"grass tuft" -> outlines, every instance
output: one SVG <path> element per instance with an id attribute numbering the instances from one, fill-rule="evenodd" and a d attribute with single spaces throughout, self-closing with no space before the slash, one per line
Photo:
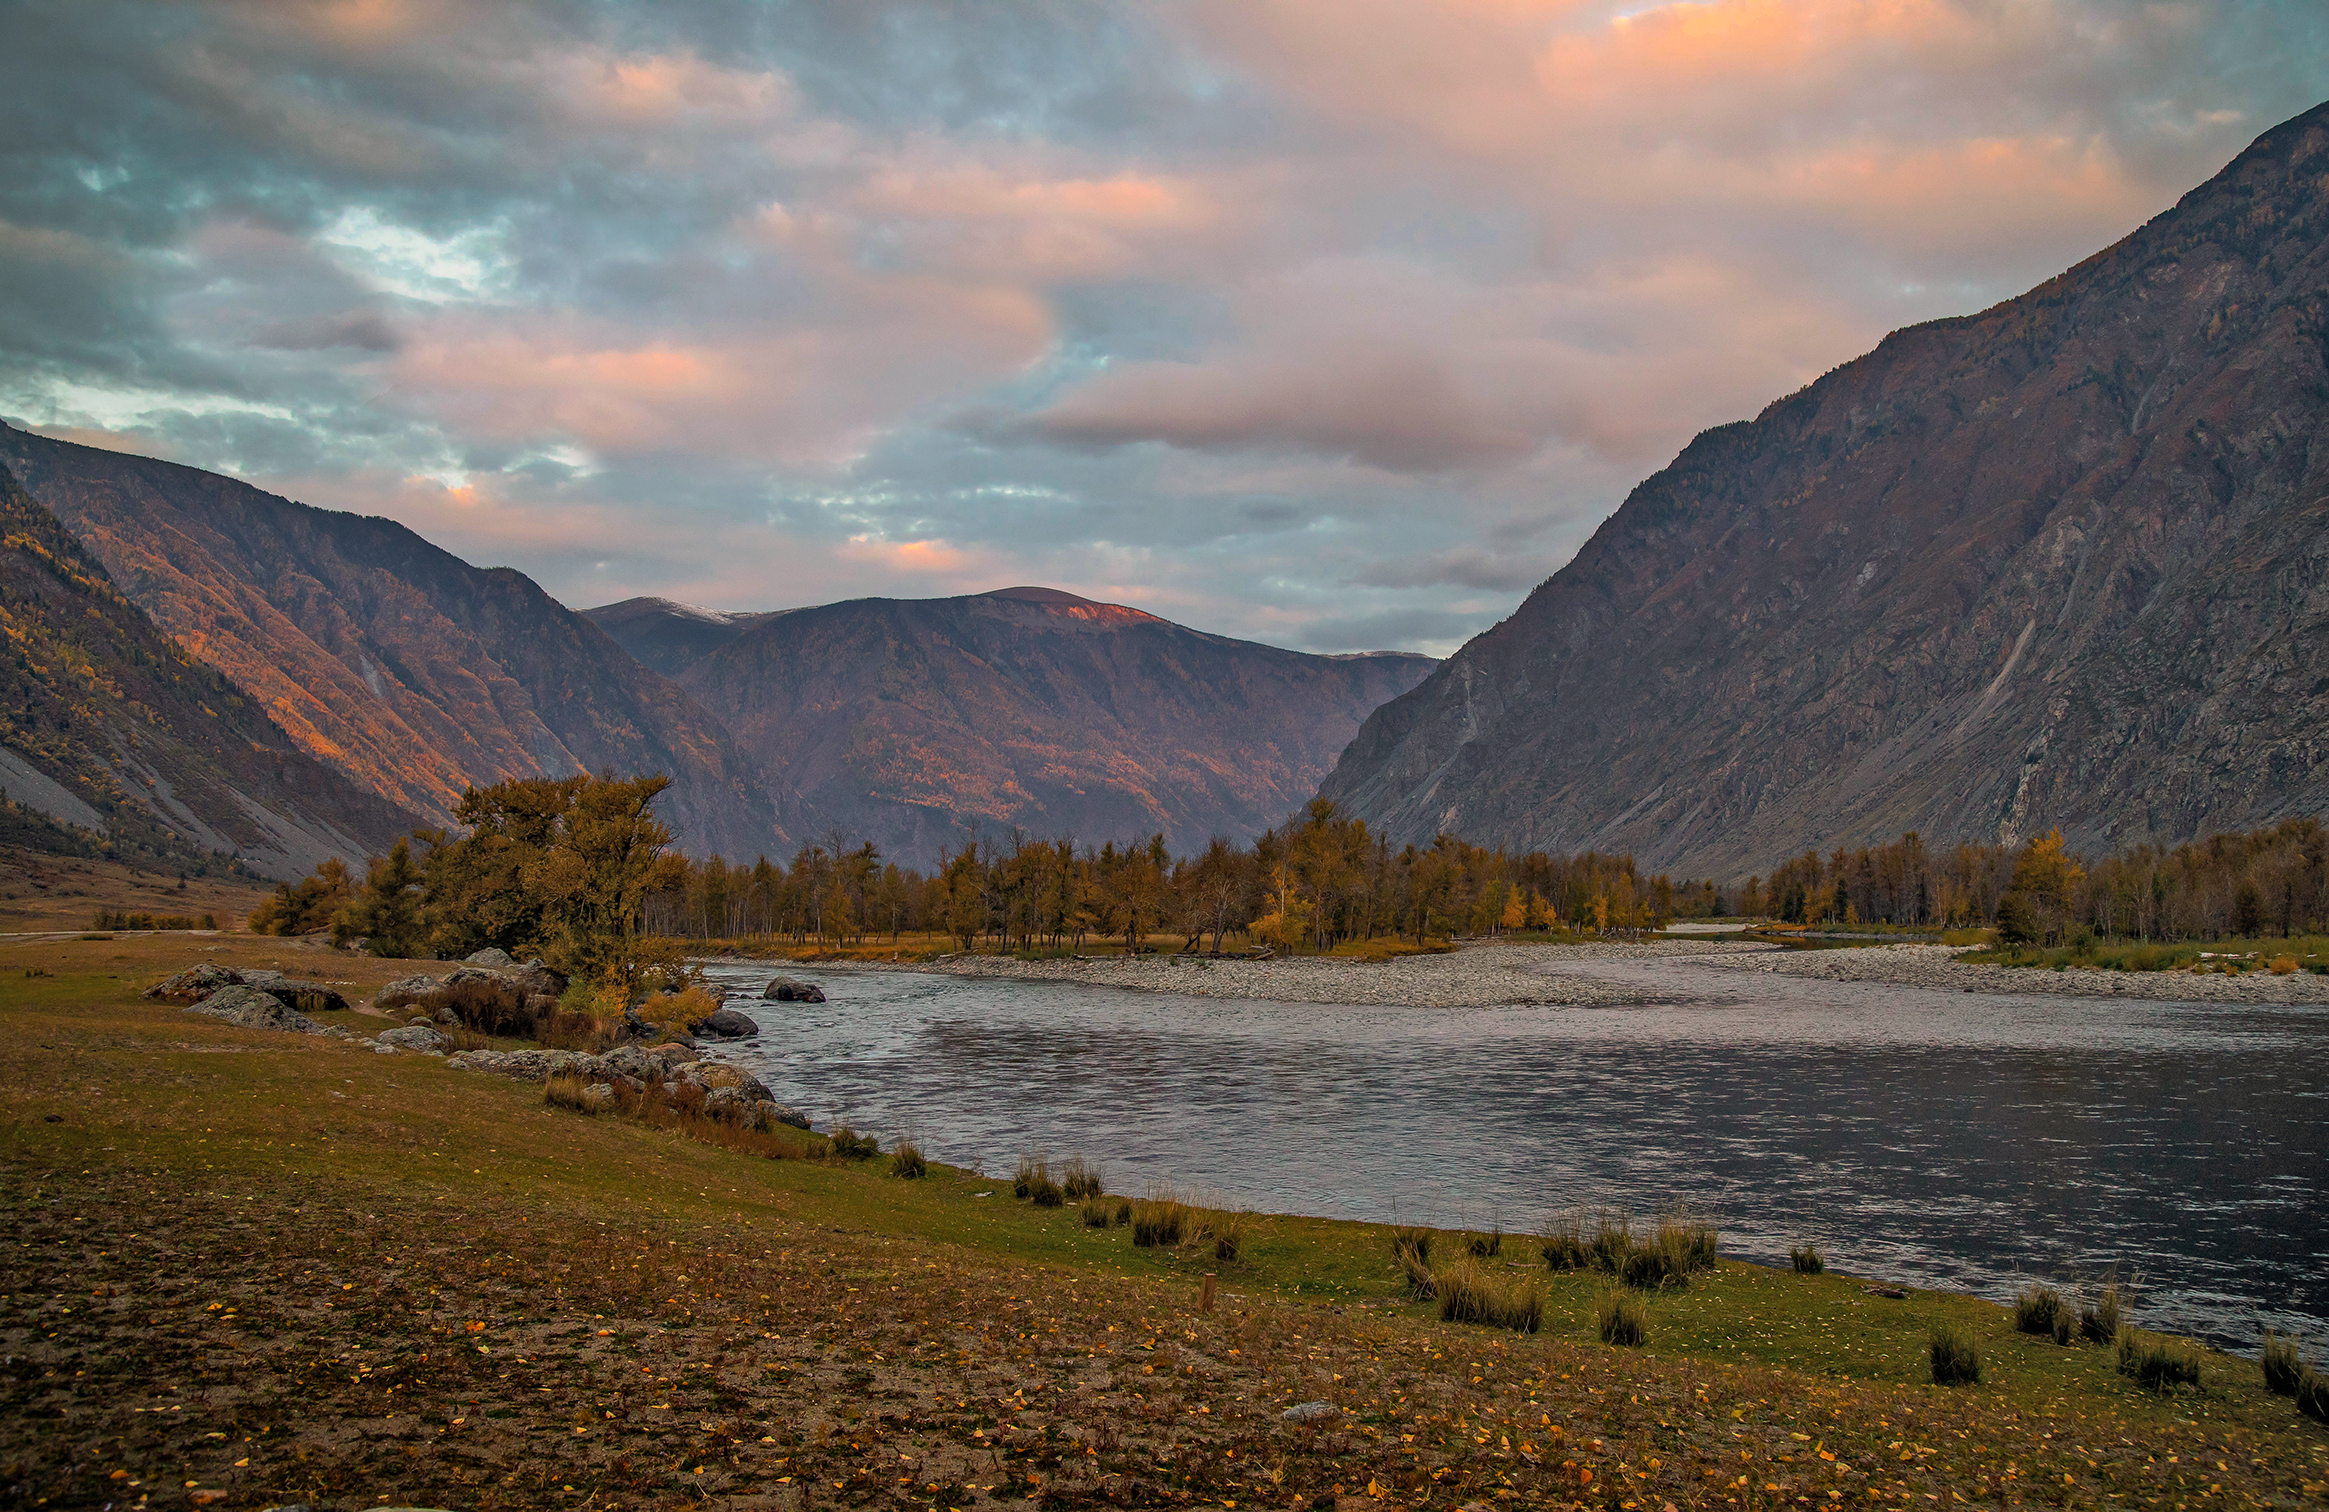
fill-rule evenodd
<path id="1" fill-rule="evenodd" d="M 1038 1180 L 1049 1181 L 1048 1162 L 1040 1157 L 1022 1157 L 1019 1161 L 1014 1175 L 1013 1192 L 1016 1199 L 1025 1200 L 1030 1198 Z"/>
<path id="2" fill-rule="evenodd" d="M 1441 1321 L 1476 1324 L 1532 1333 L 1541 1330 L 1547 1297 L 1540 1282 L 1530 1279 L 1507 1281 L 1491 1273 L 1468 1254 L 1433 1276 Z"/>
<path id="3" fill-rule="evenodd" d="M 1251 1221 L 1250 1213 L 1239 1211 L 1213 1211 L 1202 1214 L 1196 1226 L 1196 1236 L 1201 1243 L 1209 1241 L 1216 1261 L 1229 1262 L 1237 1260 Z"/>
<path id="4" fill-rule="evenodd" d="M 2081 1307 L 2079 1317 L 2080 1334 L 2090 1342 L 2105 1344 L 2113 1343 L 2124 1324 L 2121 1293 L 2118 1285 L 2114 1282 L 2104 1286 L 2093 1298 Z"/>
<path id="5" fill-rule="evenodd" d="M 1104 1229 L 1110 1226 L 1110 1212 L 1105 1205 L 1095 1202 L 1086 1202 L 1081 1209 L 1081 1223 L 1084 1228 Z"/>
<path id="6" fill-rule="evenodd" d="M 1825 1273 L 1825 1266 L 1822 1254 L 1816 1246 L 1808 1245 L 1799 1248 L 1791 1248 L 1790 1256 L 1793 1269 L 1797 1274 L 1816 1275 Z"/>
<path id="7" fill-rule="evenodd" d="M 1133 1216 L 1133 1204 L 1128 1200 L 1120 1200 L 1116 1205 L 1113 1217 L 1114 1224 L 1119 1227 L 1131 1225 Z"/>
<path id="8" fill-rule="evenodd" d="M 1537 1237 L 1541 1257 L 1551 1270 L 1576 1271 L 1588 1268 L 1593 1263 L 1584 1230 L 1584 1214 L 1573 1209 L 1552 1218 Z"/>
<path id="9" fill-rule="evenodd" d="M 1437 1282 L 1429 1262 L 1432 1234 L 1427 1230 L 1395 1230 L 1392 1249 L 1406 1292 L 1413 1300 L 1428 1301 L 1437 1297 Z"/>
<path id="10" fill-rule="evenodd" d="M 911 1180 L 922 1179 L 927 1173 L 927 1161 L 917 1145 L 909 1139 L 901 1137 L 893 1147 L 889 1167 L 889 1174 L 894 1177 Z"/>
<path id="11" fill-rule="evenodd" d="M 1945 1386 L 1980 1383 L 1982 1376 L 1982 1367 L 1977 1344 L 1971 1329 L 1955 1324 L 1939 1324 L 1929 1332 L 1928 1345 L 1931 1378 L 1934 1384 Z"/>
<path id="12" fill-rule="evenodd" d="M 584 1114 L 595 1112 L 585 1099 L 586 1079 L 578 1073 L 563 1073 L 548 1077 L 544 1083 L 544 1101 L 546 1105 Z"/>
<path id="13" fill-rule="evenodd" d="M 1472 1256 L 1480 1258 L 1496 1257 L 1500 1255 L 1504 1236 L 1499 1225 L 1490 1235 L 1472 1235 L 1468 1237 L 1468 1250 Z"/>
<path id="14" fill-rule="evenodd" d="M 2319 1421 L 2329 1422 L 2329 1376 L 2306 1366 L 2301 1372 L 2294 1391 L 2295 1403 L 2300 1412 Z"/>
<path id="15" fill-rule="evenodd" d="M 2301 1358 L 2296 1339 L 2266 1329 L 2263 1336 L 2261 1363 L 2264 1385 L 2273 1394 L 2293 1397 L 2306 1368 Z"/>
<path id="16" fill-rule="evenodd" d="M 1596 1303 L 1596 1326 L 1602 1342 L 1623 1347 L 1640 1347 L 1646 1340 L 1648 1331 L 1646 1310 L 1640 1301 L 1622 1289 L 1612 1288 L 1601 1293 Z"/>
<path id="17" fill-rule="evenodd" d="M 830 1133 L 829 1140 L 833 1155 L 837 1158 L 854 1161 L 871 1159 L 880 1153 L 880 1144 L 875 1137 L 856 1132 L 845 1122 Z"/>
<path id="18" fill-rule="evenodd" d="M 1079 1202 L 1105 1196 L 1105 1186 L 1099 1166 L 1088 1164 L 1079 1158 L 1070 1160 L 1061 1173 L 1060 1183 L 1066 1199 Z"/>
<path id="19" fill-rule="evenodd" d="M 2201 1360 L 2197 1348 L 2187 1342 L 2123 1326 L 2116 1337 L 2117 1370 L 2147 1389 L 2164 1393 L 2179 1385 L 2199 1386 L 2201 1378 Z"/>
<path id="20" fill-rule="evenodd" d="M 1192 1227 L 1192 1213 L 1189 1207 L 1177 1197 L 1160 1190 L 1147 1198 L 1132 1204 L 1131 1224 L 1134 1245 L 1146 1248 L 1172 1248 L 1182 1244 Z"/>
<path id="21" fill-rule="evenodd" d="M 1056 1208 L 1062 1206 L 1065 1198 L 1062 1190 L 1046 1171 L 1037 1175 L 1029 1189 L 1028 1198 L 1034 1206 L 1041 1208 Z"/>
<path id="22" fill-rule="evenodd" d="M 2066 1343 L 2070 1310 L 2057 1289 L 2033 1283 L 2018 1293 L 2013 1302 L 2014 1327 L 2021 1333 L 2055 1338 Z"/>

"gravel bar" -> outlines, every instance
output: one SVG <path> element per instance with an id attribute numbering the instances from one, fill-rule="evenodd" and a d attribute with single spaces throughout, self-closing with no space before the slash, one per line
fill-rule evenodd
<path id="1" fill-rule="evenodd" d="M 2051 969 L 1968 964 L 1954 958 L 1972 948 L 1923 944 L 1894 945 L 1813 951 L 1788 951 L 1712 963 L 1724 969 L 1749 970 L 1821 980 L 1879 983 L 1954 991 L 2168 1001 L 2287 1005 L 2329 1004 L 2329 976 L 2300 972 L 2277 976 L 2262 971 L 2234 975 L 2185 971 L 2131 972 L 2081 968 Z"/>

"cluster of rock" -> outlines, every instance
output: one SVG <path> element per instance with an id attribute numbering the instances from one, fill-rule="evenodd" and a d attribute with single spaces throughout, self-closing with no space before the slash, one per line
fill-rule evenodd
<path id="1" fill-rule="evenodd" d="M 624 1044 L 602 1054 L 532 1049 L 509 1051 L 473 1050 L 450 1055 L 447 1065 L 539 1083 L 561 1076 L 580 1080 L 583 1105 L 593 1111 L 614 1107 L 623 1093 L 637 1099 L 649 1098 L 744 1128 L 767 1129 L 781 1124 L 805 1130 L 811 1126 L 804 1113 L 778 1102 L 758 1078 L 741 1067 L 702 1060 L 693 1048 L 676 1042 L 652 1045 Z"/>
<path id="2" fill-rule="evenodd" d="M 146 990 L 144 997 L 168 1001 L 202 1003 L 227 988 L 239 987 L 275 998 L 281 1006 L 299 1015 L 345 1010 L 349 1005 L 337 990 L 320 982 L 290 978 L 281 972 L 270 970 L 237 970 L 206 963 L 187 969 Z"/>
<path id="3" fill-rule="evenodd" d="M 569 982 L 564 975 L 535 961 L 519 964 L 505 952 L 491 947 L 473 954 L 443 980 L 420 973 L 388 984 L 375 995 L 372 1007 L 387 1012 L 414 1012 L 448 1026 L 461 1025 L 489 1034 L 526 1034 L 540 1021 L 554 1014 Z"/>

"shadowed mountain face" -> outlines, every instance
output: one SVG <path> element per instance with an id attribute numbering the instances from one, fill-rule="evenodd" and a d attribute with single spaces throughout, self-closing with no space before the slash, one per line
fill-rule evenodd
<path id="1" fill-rule="evenodd" d="M 619 773 L 666 771 L 675 781 L 658 810 L 688 849 L 747 858 L 788 848 L 791 839 L 756 765 L 677 687 L 640 666 L 600 631 L 512 569 L 475 569 L 391 521 L 310 508 L 196 469 L 59 442 L 0 426 L 0 461 L 100 560 L 123 592 L 187 649 L 249 692 L 297 746 L 371 791 L 440 824 L 468 785 L 610 768 Z"/>
<path id="2" fill-rule="evenodd" d="M 804 799 L 822 826 L 875 839 L 891 857 L 925 864 L 981 829 L 995 839 L 1014 825 L 1046 838 L 1069 835 L 1088 843 L 1163 833 L 1176 849 L 1200 847 L 1215 833 L 1244 836 L 1278 822 L 1310 797 L 1337 751 L 1372 707 L 1418 682 L 1435 663 L 1417 655 L 1319 657 L 1200 633 L 1135 610 L 1038 587 L 942 600 L 867 599 L 707 625 L 702 611 L 638 600 L 587 612 L 620 641 L 670 660 L 675 678 Z M 700 645 L 691 661 L 672 648 Z"/>
<path id="3" fill-rule="evenodd" d="M 183 650 L 117 591 L 103 567 L 0 468 L 0 793 L 58 823 L 107 835 L 123 859 L 171 865 L 208 850 L 237 856 L 251 869 L 283 880 L 302 875 L 331 855 L 359 862 L 413 826 L 416 818 L 302 753 L 242 689 Z"/>
<path id="4" fill-rule="evenodd" d="M 1321 790 L 1400 839 L 1445 831 L 1532 847 L 1627 849 L 1665 870 L 1740 877 L 1793 853 L 1920 832 L 1930 841 L 2014 841 L 2058 825 L 2081 850 L 2178 839 L 2329 809 L 2329 105 L 2269 132 L 2215 179 L 2117 246 L 2028 294 L 1976 316 L 1911 328 L 1750 421 L 1708 432 L 1635 492 L 1573 561 L 1416 689 L 1372 715 Z"/>

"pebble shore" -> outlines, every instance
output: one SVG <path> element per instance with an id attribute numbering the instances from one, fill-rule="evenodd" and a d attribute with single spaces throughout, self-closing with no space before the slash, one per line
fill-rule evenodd
<path id="1" fill-rule="evenodd" d="M 1377 963 L 1322 957 L 1205 960 L 1164 956 L 1044 961 L 969 955 L 922 963 L 869 962 L 852 969 L 925 972 L 989 978 L 1058 981 L 1195 997 L 1285 1002 L 1448 1008 L 1514 1005 L 1615 1006 L 1643 1001 L 1640 985 L 1570 973 L 1548 974 L 1534 968 L 1561 962 L 1691 959 L 1716 969 L 1955 991 L 2165 1001 L 2329 1006 L 2329 977 L 2301 972 L 2283 976 L 2022 968 L 1965 964 L 1955 958 L 1969 947 L 1905 944 L 1815 951 L 1786 950 L 1754 942 L 1684 939 L 1581 945 L 1475 944 L 1445 954 L 1408 956 Z"/>
<path id="2" fill-rule="evenodd" d="M 1467 945 L 1451 953 L 1400 957 L 1380 963 L 1323 957 L 1293 957 L 1265 961 L 1191 959 L 1162 956 L 1081 961 L 1025 961 L 993 956 L 965 956 L 914 965 L 868 964 L 871 969 L 934 972 L 964 976 L 1056 981 L 1198 997 L 1286 1002 L 1455 1008 L 1529 1004 L 1575 1006 L 1618 1005 L 1642 1001 L 1639 987 L 1574 976 L 1548 976 L 1529 968 L 1556 961 L 1587 961 L 1761 953 L 1773 948 L 1744 942 L 1648 941 L 1639 944 L 1553 945 Z"/>
<path id="3" fill-rule="evenodd" d="M 2329 976 L 2298 972 L 2279 977 L 2263 971 L 2231 975 L 2185 971 L 2135 972 L 2072 968 L 2061 970 L 1969 964 L 1955 958 L 1969 948 L 1922 944 L 1899 944 L 1848 949 L 1779 952 L 1717 963 L 1725 969 L 1750 970 L 1821 980 L 1878 983 L 1953 991 L 2167 1001 L 2289 1005 L 2329 1003 Z"/>

